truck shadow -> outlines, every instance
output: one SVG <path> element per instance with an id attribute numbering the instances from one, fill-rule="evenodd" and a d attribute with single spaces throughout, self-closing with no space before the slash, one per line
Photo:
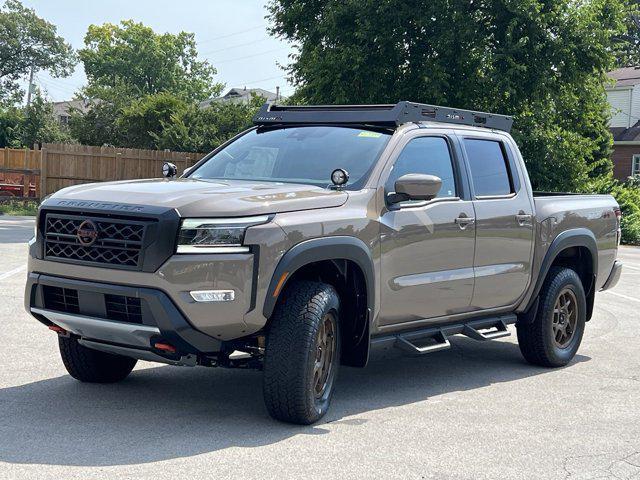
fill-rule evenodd
<path id="1" fill-rule="evenodd" d="M 329 422 L 357 425 L 368 422 L 366 412 L 425 401 L 444 394 L 471 390 L 497 383 L 513 381 L 554 371 L 527 365 L 522 359 L 516 344 L 508 342 L 490 342 L 483 344 L 455 337 L 452 350 L 416 358 L 377 352 L 366 369 L 342 368 L 331 411 L 321 423 L 307 427 L 281 424 L 270 419 L 262 402 L 261 372 L 199 368 L 154 367 L 136 371 L 124 382 L 114 385 L 81 384 L 66 376 L 0 389 L 0 462 L 78 466 L 104 466 L 137 464 L 197 455 L 231 447 L 254 447 L 272 444 L 296 435 L 321 435 L 331 433 L 324 426 Z M 578 355 L 569 367 L 590 358 Z M 358 419 L 344 418 L 358 414 Z"/>

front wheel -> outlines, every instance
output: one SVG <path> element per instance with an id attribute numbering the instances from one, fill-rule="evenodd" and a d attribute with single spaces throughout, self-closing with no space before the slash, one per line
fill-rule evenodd
<path id="1" fill-rule="evenodd" d="M 338 294 L 332 286 L 319 282 L 301 281 L 287 287 L 275 310 L 266 338 L 263 390 L 266 407 L 273 418 L 290 423 L 303 424 L 311 424 L 320 419 L 328 410 L 340 361 L 339 302 Z"/>
<path id="2" fill-rule="evenodd" d="M 586 319 L 586 299 L 581 280 L 575 271 L 568 268 L 554 267 L 550 271 L 542 287 L 537 315 L 531 323 L 517 324 L 517 330 L 518 340 L 521 352 L 527 361 L 533 364 L 549 367 L 559 367 L 568 364 L 574 357 L 580 345 L 584 331 Z"/>
<path id="3" fill-rule="evenodd" d="M 78 339 L 71 337 L 65 337 L 59 336 L 59 348 L 61 357 L 65 367 L 70 375 L 74 378 L 82 382 L 95 383 L 112 383 L 120 381 L 127 377 L 137 363 L 136 359 L 104 352 L 88 348 L 78 343 Z"/>

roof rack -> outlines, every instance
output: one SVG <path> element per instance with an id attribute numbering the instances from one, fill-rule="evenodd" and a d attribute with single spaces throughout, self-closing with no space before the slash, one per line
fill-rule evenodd
<path id="1" fill-rule="evenodd" d="M 482 127 L 510 132 L 513 122 L 513 117 L 503 115 L 402 101 L 396 104 L 362 105 L 286 106 L 266 103 L 256 115 L 253 120 L 254 124 L 262 126 L 269 125 L 290 124 L 349 124 L 370 125 L 395 128 L 405 123 L 427 121 Z"/>

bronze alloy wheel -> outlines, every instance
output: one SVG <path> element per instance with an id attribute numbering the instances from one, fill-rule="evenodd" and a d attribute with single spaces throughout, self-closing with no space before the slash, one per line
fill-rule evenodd
<path id="1" fill-rule="evenodd" d="M 574 292 L 569 288 L 565 288 L 559 294 L 554 305 L 552 327 L 555 345 L 560 348 L 566 348 L 571 342 L 575 334 L 578 315 L 578 311 L 577 300 Z"/>
<path id="2" fill-rule="evenodd" d="M 322 398 L 327 388 L 333 366 L 336 347 L 336 321 L 333 313 L 329 312 L 323 318 L 318 329 L 316 341 L 316 355 L 313 376 L 315 398 Z"/>

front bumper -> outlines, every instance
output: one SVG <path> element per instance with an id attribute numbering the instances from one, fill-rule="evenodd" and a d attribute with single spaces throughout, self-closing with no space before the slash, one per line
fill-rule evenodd
<path id="1" fill-rule="evenodd" d="M 615 260 L 612 269 L 609 276 L 607 280 L 601 289 L 602 291 L 610 289 L 616 286 L 620 278 L 623 264 L 619 260 Z"/>
<path id="2" fill-rule="evenodd" d="M 194 364 L 198 354 L 215 354 L 221 350 L 222 342 L 195 329 L 165 293 L 156 289 L 85 281 L 34 273 L 30 273 L 27 281 L 25 299 L 27 310 L 44 324 L 54 324 L 79 337 L 81 342 L 90 347 L 114 353 L 119 353 L 138 358 L 176 364 Z M 106 299 L 114 297 L 136 299 L 140 314 L 135 316 L 136 323 L 112 319 Z M 176 353 L 167 353 L 154 348 L 155 343 L 167 343 L 175 347 Z M 64 301 L 54 300 L 51 292 L 61 292 L 61 288 L 65 293 Z"/>

